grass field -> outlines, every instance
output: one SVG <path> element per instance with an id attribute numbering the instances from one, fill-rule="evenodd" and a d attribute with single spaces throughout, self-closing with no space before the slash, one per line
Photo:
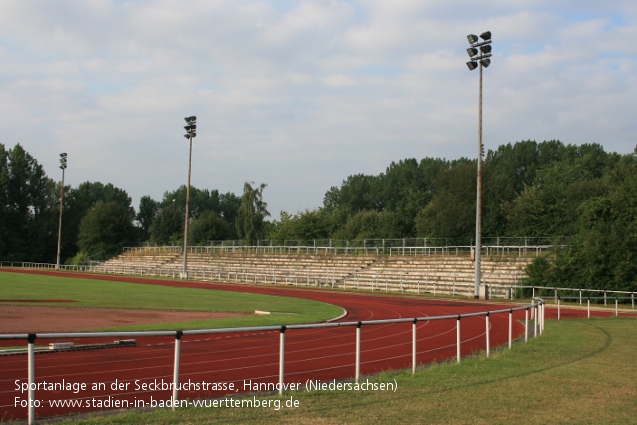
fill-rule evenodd
<path id="1" fill-rule="evenodd" d="M 100 280 L 81 279 L 0 272 L 0 300 L 40 300 L 44 299 L 65 300 L 74 300 L 74 303 L 62 303 L 20 302 L 19 305 L 58 306 L 66 307 L 140 309 L 183 311 L 222 312 L 231 312 L 252 313 L 257 310 L 290 314 L 279 314 L 260 316 L 250 316 L 156 325 L 147 325 L 112 328 L 107 330 L 153 330 L 164 329 L 168 330 L 273 325 L 316 322 L 333 318 L 342 314 L 342 309 L 333 305 L 302 299 L 224 291 L 173 287 Z"/>
<path id="2" fill-rule="evenodd" d="M 300 402 L 298 408 L 271 408 L 185 408 L 177 411 L 161 410 L 144 413 L 130 413 L 63 423 L 96 424 L 274 424 L 472 424 L 637 424 L 637 369 L 633 366 L 637 351 L 637 321 L 633 319 L 613 319 L 549 321 L 543 336 L 509 350 L 496 352 L 489 358 L 479 356 L 463 361 L 462 365 L 450 364 L 436 365 L 419 371 L 416 375 L 401 373 L 379 377 L 380 382 L 396 379 L 398 386 L 397 392 L 325 391 L 287 394 Z"/>

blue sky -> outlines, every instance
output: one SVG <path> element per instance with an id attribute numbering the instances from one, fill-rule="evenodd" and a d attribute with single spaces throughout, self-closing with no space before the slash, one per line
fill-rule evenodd
<path id="1" fill-rule="evenodd" d="M 244 181 L 268 184 L 263 195 L 275 219 L 281 210 L 292 213 L 321 206 L 325 192 L 353 173 L 379 174 L 393 161 L 414 157 L 475 157 L 477 150 L 478 73 L 467 70 L 466 34 L 492 30 L 494 58 L 484 75 L 484 142 L 487 149 L 522 140 L 560 140 L 565 143 L 602 143 L 608 152 L 631 153 L 637 143 L 637 121 L 634 117 L 637 82 L 637 6 L 633 0 L 595 2 L 534 0 L 469 2 L 449 0 L 292 1 L 208 0 L 116 1 L 110 0 L 0 1 L 0 142 L 9 148 L 19 142 L 42 163 L 48 175 L 59 180 L 58 153 L 69 152 L 66 182 L 75 186 L 86 180 L 115 184 L 133 196 L 135 208 L 143 194 L 160 200 L 165 190 L 173 190 L 187 181 L 188 148 L 183 129 L 185 116 L 198 115 L 198 136 L 194 139 L 192 185 L 240 195 Z"/>

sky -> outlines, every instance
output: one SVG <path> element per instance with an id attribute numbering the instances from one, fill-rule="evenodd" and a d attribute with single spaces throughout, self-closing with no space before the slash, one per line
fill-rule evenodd
<path id="1" fill-rule="evenodd" d="M 637 2 L 631 0 L 582 1 L 578 0 L 485 0 L 478 2 L 451 0 L 268 0 L 28 0 L 0 0 L 0 142 L 10 149 L 19 142 L 44 168 L 49 177 L 60 180 L 59 152 L 69 153 L 65 182 L 75 187 L 86 181 L 110 183 L 127 191 L 136 209 L 145 194 L 157 200 L 187 182 L 189 148 L 182 118 L 196 114 L 198 136 L 193 139 L 192 186 L 241 195 L 245 181 L 268 184 L 262 195 L 274 220 L 282 210 L 292 214 L 321 207 L 325 193 L 352 174 L 378 175 L 394 162 L 409 158 L 476 158 L 478 149 L 479 72 L 467 69 L 467 35 L 492 31 L 493 58 L 483 75 L 483 142 L 487 150 L 524 140 L 559 140 L 566 144 L 600 143 L 608 152 L 632 153 L 637 143 Z"/>

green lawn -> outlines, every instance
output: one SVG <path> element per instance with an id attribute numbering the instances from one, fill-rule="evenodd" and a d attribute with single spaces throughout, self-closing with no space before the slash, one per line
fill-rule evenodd
<path id="1" fill-rule="evenodd" d="M 340 307 L 313 301 L 294 298 L 202 289 L 184 288 L 110 281 L 34 275 L 18 273 L 0 272 L 0 300 L 40 300 L 45 299 L 74 300 L 74 303 L 62 303 L 20 302 L 19 305 L 57 306 L 70 307 L 168 310 L 177 311 L 231 312 L 252 313 L 256 310 L 284 313 L 262 316 L 249 316 L 226 319 L 218 319 L 158 325 L 150 325 L 118 327 L 117 330 L 193 329 L 244 326 L 262 326 L 323 321 L 340 315 L 343 311 Z"/>
<path id="2" fill-rule="evenodd" d="M 397 380 L 397 392 L 379 391 L 358 392 L 350 391 L 329 391 L 292 393 L 285 396 L 298 400 L 299 408 L 184 408 L 177 411 L 161 410 L 144 413 L 129 413 L 79 421 L 80 424 L 281 424 L 479 424 L 637 424 L 637 370 L 634 360 L 637 354 L 637 321 L 633 319 L 612 319 L 548 321 L 544 335 L 525 344 L 516 345 L 512 351 L 498 351 L 488 359 L 482 355 L 465 360 L 459 366 L 454 363 L 438 365 L 419 371 L 415 376 L 405 372 L 379 377 L 382 382 Z"/>

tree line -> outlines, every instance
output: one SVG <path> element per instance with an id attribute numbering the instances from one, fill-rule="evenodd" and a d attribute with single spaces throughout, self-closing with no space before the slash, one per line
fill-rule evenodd
<path id="1" fill-rule="evenodd" d="M 545 142 L 525 141 L 500 146 L 487 152 L 483 161 L 483 237 L 545 237 L 564 247 L 556 254 L 536 260 L 529 269 L 529 282 L 535 284 L 636 290 L 637 268 L 634 256 L 637 251 L 637 152 L 624 155 L 606 152 L 600 144 L 569 145 L 554 140 Z M 267 185 L 246 182 L 242 195 L 190 187 L 191 222 L 189 226 L 189 243 L 195 245 L 214 240 L 242 239 L 250 245 L 263 238 L 281 242 L 288 240 L 411 238 L 445 239 L 447 243 L 472 244 L 475 230 L 476 180 L 476 160 L 467 158 L 451 160 L 427 157 L 419 161 L 413 158 L 391 163 L 384 172 L 377 175 L 356 174 L 346 178 L 339 187 L 331 187 L 325 194 L 322 207 L 295 213 L 282 212 L 279 220 L 267 221 L 269 213 L 262 194 Z M 186 186 L 165 192 L 161 201 L 143 196 L 136 211 L 126 190 L 97 182 L 84 182 L 77 187 L 65 186 L 62 259 L 77 262 L 87 258 L 106 258 L 122 247 L 148 241 L 160 244 L 183 244 Z M 53 262 L 55 258 L 60 185 L 46 176 L 38 162 L 19 145 L 9 150 L 0 144 L 0 260 Z"/>
<path id="2" fill-rule="evenodd" d="M 528 269 L 528 285 L 576 287 L 637 291 L 637 147 L 634 153 L 625 155 L 606 152 L 600 144 L 569 145 L 553 140 L 544 142 L 524 141 L 500 146 L 487 152 L 483 162 L 482 233 L 484 237 L 526 237 L 550 240 L 557 248 L 551 255 L 537 258 Z M 474 242 L 475 227 L 477 168 L 475 159 L 462 158 L 454 160 L 427 157 L 419 161 L 413 158 L 391 163 L 384 173 L 373 175 L 358 174 L 349 176 L 339 187 L 331 187 L 325 195 L 322 207 L 293 214 L 282 213 L 281 220 L 272 227 L 270 237 L 277 240 L 402 238 L 409 237 L 438 239 L 440 243 L 467 245 Z"/>
<path id="3" fill-rule="evenodd" d="M 186 185 L 164 193 L 162 200 L 158 201 L 143 195 L 137 210 L 132 206 L 132 199 L 125 190 L 108 183 L 86 181 L 75 187 L 66 184 L 64 191 L 61 260 L 67 263 L 79 263 L 89 259 L 99 260 L 108 258 L 120 252 L 123 246 L 132 246 L 148 241 L 161 245 L 183 245 L 186 201 Z M 24 261 L 52 263 L 56 261 L 61 184 L 46 176 L 42 166 L 19 143 L 11 150 L 0 144 L 0 261 Z M 265 184 L 253 188 L 254 183 L 245 183 L 242 197 L 229 192 L 222 195 L 219 191 L 190 187 L 190 207 L 189 244 L 204 244 L 211 240 L 243 238 L 251 242 L 264 237 L 267 226 L 265 218 L 269 214 L 262 195 Z"/>

